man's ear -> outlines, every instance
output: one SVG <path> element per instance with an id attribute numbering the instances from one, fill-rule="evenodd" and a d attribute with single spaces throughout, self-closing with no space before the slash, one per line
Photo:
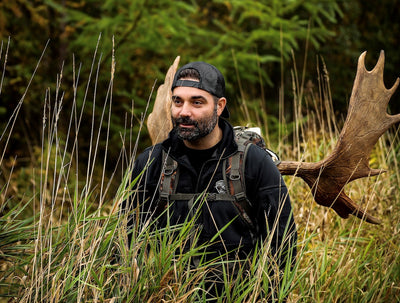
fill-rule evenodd
<path id="1" fill-rule="evenodd" d="M 217 113 L 219 117 L 222 113 L 226 105 L 227 101 L 225 97 L 221 97 L 217 102 Z"/>

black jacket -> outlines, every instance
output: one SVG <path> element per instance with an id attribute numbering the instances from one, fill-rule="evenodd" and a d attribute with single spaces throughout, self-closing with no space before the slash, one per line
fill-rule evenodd
<path id="1" fill-rule="evenodd" d="M 169 138 L 160 144 L 147 148 L 136 160 L 132 175 L 133 179 L 141 173 L 148 163 L 149 164 L 138 184 L 139 194 L 129 202 L 131 207 L 139 204 L 141 208 L 141 222 L 150 218 L 158 203 L 158 188 L 162 164 L 162 150 L 167 151 L 178 164 L 180 170 L 176 193 L 217 193 L 215 183 L 223 178 L 223 168 L 217 163 L 222 163 L 222 159 L 228 158 L 238 151 L 238 147 L 234 139 L 233 127 L 221 118 L 219 124 L 223 132 L 223 138 L 221 143 L 210 159 L 204 162 L 199 175 L 189 161 L 188 157 L 184 154 L 183 141 L 179 139 L 174 131 L 170 131 Z M 270 230 L 274 230 L 271 246 L 271 251 L 274 255 L 282 246 L 284 252 L 293 247 L 295 253 L 295 247 L 297 236 L 287 189 L 279 171 L 267 152 L 256 145 L 252 145 L 247 154 L 245 170 L 245 178 L 246 194 L 252 206 L 251 216 L 258 226 L 256 238 L 263 240 L 269 235 Z M 214 252 L 225 253 L 225 248 L 229 251 L 236 250 L 240 245 L 240 252 L 249 253 L 256 244 L 249 228 L 239 214 L 231 201 L 206 201 L 201 206 L 200 215 L 197 222 L 201 227 L 200 242 L 207 242 L 216 234 L 218 229 L 222 228 L 232 221 L 221 235 L 224 243 L 218 241 L 210 247 Z M 170 224 L 183 223 L 189 213 L 188 201 L 176 201 L 170 205 Z M 164 216 L 159 222 L 161 226 L 165 225 L 166 219 Z M 284 239 L 284 233 L 291 235 Z"/>

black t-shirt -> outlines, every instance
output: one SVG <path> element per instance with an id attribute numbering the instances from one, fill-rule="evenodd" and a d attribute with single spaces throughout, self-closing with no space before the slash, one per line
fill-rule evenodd
<path id="1" fill-rule="evenodd" d="M 198 174 L 199 174 L 202 166 L 204 162 L 205 162 L 211 158 L 215 150 L 217 150 L 219 145 L 221 144 L 222 140 L 221 141 L 212 147 L 204 150 L 192 149 L 185 146 L 185 153 L 188 157 L 191 164 L 195 169 L 197 173 Z"/>

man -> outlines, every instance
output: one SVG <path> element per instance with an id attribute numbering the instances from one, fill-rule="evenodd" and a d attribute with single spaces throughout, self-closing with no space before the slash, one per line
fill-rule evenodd
<path id="1" fill-rule="evenodd" d="M 175 75 L 172 87 L 171 119 L 174 127 L 165 141 L 145 150 L 136 160 L 132 175 L 133 180 L 146 169 L 137 187 L 138 191 L 130 205 L 140 205 L 142 222 L 157 218 L 158 226 L 162 227 L 179 224 L 194 216 L 199 233 L 196 245 L 207 244 L 206 259 L 211 260 L 219 256 L 243 260 L 250 257 L 256 246 L 260 246 L 272 233 L 272 239 L 270 243 L 271 255 L 276 256 L 280 269 L 285 267 L 287 255 L 295 255 L 296 231 L 286 186 L 279 172 L 268 153 L 263 149 L 253 144 L 248 148 L 245 159 L 241 158 L 244 173 L 245 203 L 243 211 L 230 194 L 226 171 L 230 168 L 229 163 L 240 147 L 235 140 L 233 128 L 225 119 L 230 118 L 225 95 L 225 79 L 217 68 L 204 62 L 192 62 L 179 69 Z M 195 266 L 200 260 L 193 260 Z"/>

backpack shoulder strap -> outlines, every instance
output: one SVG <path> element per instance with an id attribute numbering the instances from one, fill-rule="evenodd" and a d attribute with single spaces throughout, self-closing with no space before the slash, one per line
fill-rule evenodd
<path id="1" fill-rule="evenodd" d="M 159 198 L 155 213 L 157 217 L 159 215 L 167 208 L 171 195 L 175 192 L 177 182 L 179 175 L 178 164 L 175 160 L 170 157 L 168 153 L 163 150 L 162 153 L 162 166 L 160 182 L 159 189 Z"/>
<path id="2" fill-rule="evenodd" d="M 246 195 L 245 182 L 245 161 L 247 154 L 247 152 L 251 145 L 249 141 L 243 138 L 237 138 L 238 147 L 238 151 L 232 156 L 228 159 L 229 163 L 225 171 L 226 177 L 225 176 L 229 189 L 230 193 L 234 198 L 234 203 L 238 210 L 241 216 L 250 227 L 256 230 L 256 225 L 250 217 L 252 206 Z"/>

